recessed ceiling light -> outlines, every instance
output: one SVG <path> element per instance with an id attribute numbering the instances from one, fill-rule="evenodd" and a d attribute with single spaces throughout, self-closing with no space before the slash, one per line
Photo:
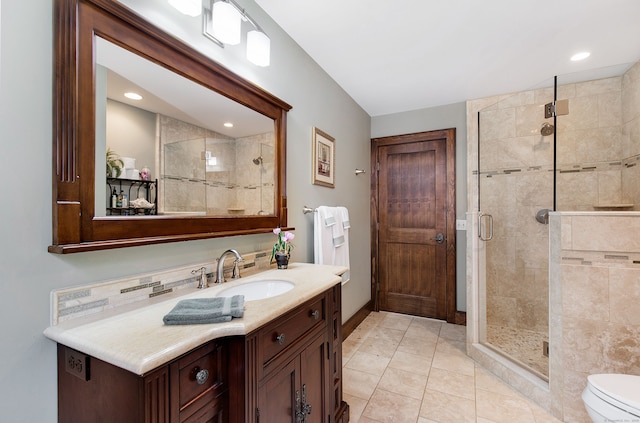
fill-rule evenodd
<path id="1" fill-rule="evenodd" d="M 573 61 L 578 61 L 583 60 L 590 56 L 590 52 L 581 52 L 573 55 L 570 60 Z"/>
<path id="2" fill-rule="evenodd" d="M 225 122 L 227 123 L 224 123 L 224 126 L 228 128 L 230 128 L 234 126 L 233 123 L 229 122 Z"/>
<path id="3" fill-rule="evenodd" d="M 135 100 L 141 100 L 142 98 L 142 96 L 136 93 L 132 92 L 128 92 L 124 94 L 124 96 L 130 99 Z"/>

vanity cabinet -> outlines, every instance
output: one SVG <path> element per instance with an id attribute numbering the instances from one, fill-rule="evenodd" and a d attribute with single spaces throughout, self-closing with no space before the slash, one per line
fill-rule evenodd
<path id="1" fill-rule="evenodd" d="M 258 338 L 258 373 L 260 379 L 258 386 L 256 422 L 329 422 L 332 409 L 331 403 L 327 400 L 329 396 L 330 374 L 329 336 L 327 335 L 328 301 L 330 296 L 325 293 L 290 312 L 271 324 L 267 325 L 256 334 Z"/>
<path id="2" fill-rule="evenodd" d="M 342 401 L 341 334 L 340 302 L 341 288 L 338 284 L 258 328 L 245 336 L 231 336 L 213 340 L 144 375 L 138 375 L 58 343 L 58 410 L 60 423 L 92 422 L 163 423 L 286 423 L 347 423 L 349 419 L 348 406 Z"/>
<path id="3" fill-rule="evenodd" d="M 325 333 L 311 340 L 311 342 L 287 361 L 273 366 L 273 371 L 263 378 L 258 389 L 258 403 L 257 422 L 297 422 L 319 423 L 332 421 L 330 417 L 332 408 L 327 402 L 329 359 L 327 352 L 328 338 Z"/>
<path id="4" fill-rule="evenodd" d="M 342 401 L 341 328 L 341 285 L 337 285 L 284 315 L 247 337 L 248 357 L 257 357 L 254 370 L 257 377 L 257 398 L 255 410 L 249 410 L 249 418 L 245 420 L 253 422 L 332 423 L 345 423 L 349 422 L 348 405 Z"/>
<path id="5" fill-rule="evenodd" d="M 58 344 L 58 419 L 59 423 L 95 422 L 162 423 L 227 422 L 227 394 L 228 344 L 226 340 L 214 340 L 155 370 L 146 375 L 140 376 L 103 361 Z"/>

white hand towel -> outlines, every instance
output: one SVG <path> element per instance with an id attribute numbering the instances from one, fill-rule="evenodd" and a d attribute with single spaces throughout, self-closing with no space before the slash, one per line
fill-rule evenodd
<path id="1" fill-rule="evenodd" d="M 348 282 L 350 278 L 350 264 L 349 233 L 350 223 L 348 209 L 345 207 L 337 207 L 337 215 L 340 217 L 336 220 L 339 221 L 342 227 L 343 236 L 343 243 L 338 246 L 334 245 L 335 249 L 335 264 L 344 266 L 348 268 L 347 272 L 342 275 L 342 285 Z"/>
<path id="2" fill-rule="evenodd" d="M 317 264 L 333 264 L 334 257 L 333 236 L 332 226 L 335 226 L 335 220 L 332 213 L 332 208 L 324 206 L 319 206 L 314 214 L 314 262 Z M 328 221 L 330 225 L 326 225 Z"/>

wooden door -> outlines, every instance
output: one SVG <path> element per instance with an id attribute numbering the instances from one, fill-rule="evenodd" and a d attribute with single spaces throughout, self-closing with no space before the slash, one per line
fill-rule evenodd
<path id="1" fill-rule="evenodd" d="M 373 139 L 372 154 L 378 170 L 373 182 L 374 218 L 374 245 L 372 253 L 377 269 L 374 268 L 374 298 L 377 302 L 378 309 L 407 314 L 455 321 L 455 128 L 407 135 Z"/>

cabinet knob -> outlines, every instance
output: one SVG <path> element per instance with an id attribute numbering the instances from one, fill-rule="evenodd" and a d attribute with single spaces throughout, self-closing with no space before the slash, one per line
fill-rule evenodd
<path id="1" fill-rule="evenodd" d="M 311 313 L 311 317 L 315 318 L 314 319 L 314 320 L 318 320 L 320 315 L 320 314 L 318 310 L 313 310 Z"/>
<path id="2" fill-rule="evenodd" d="M 203 385 L 207 380 L 209 376 L 209 372 L 205 369 L 202 369 L 198 370 L 195 376 L 196 381 L 199 385 Z"/>
<path id="3" fill-rule="evenodd" d="M 285 334 L 283 333 L 276 336 L 275 341 L 280 345 L 284 344 L 285 340 Z"/>

